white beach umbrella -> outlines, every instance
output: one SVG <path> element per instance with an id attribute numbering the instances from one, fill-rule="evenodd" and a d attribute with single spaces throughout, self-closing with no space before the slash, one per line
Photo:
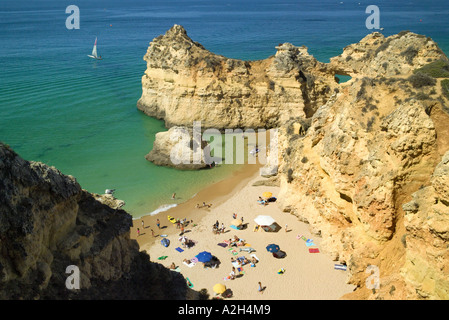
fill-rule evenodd
<path id="1" fill-rule="evenodd" d="M 254 220 L 258 225 L 265 226 L 269 226 L 276 222 L 271 216 L 263 215 L 258 215 Z"/>

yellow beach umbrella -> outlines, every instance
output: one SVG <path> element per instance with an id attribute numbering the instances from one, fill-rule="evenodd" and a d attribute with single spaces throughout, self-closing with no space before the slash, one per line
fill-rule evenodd
<path id="1" fill-rule="evenodd" d="M 238 219 L 234 219 L 232 222 L 232 226 L 233 225 L 237 227 L 241 225 L 242 223 L 242 221 Z"/>
<path id="2" fill-rule="evenodd" d="M 216 283 L 218 284 L 214 285 L 213 289 L 215 293 L 220 294 L 221 294 L 226 291 L 226 286 L 220 283 Z"/>
<path id="3" fill-rule="evenodd" d="M 272 197 L 272 193 L 270 192 L 265 192 L 261 195 L 265 198 L 271 198 Z"/>

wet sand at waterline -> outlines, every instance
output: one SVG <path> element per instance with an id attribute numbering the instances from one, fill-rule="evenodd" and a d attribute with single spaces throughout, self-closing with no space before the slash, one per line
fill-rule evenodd
<path id="1" fill-rule="evenodd" d="M 213 286 L 219 282 L 232 291 L 233 295 L 230 299 L 243 300 L 275 300 L 338 299 L 345 294 L 353 291 L 354 286 L 346 284 L 347 271 L 333 269 L 336 262 L 320 250 L 320 238 L 310 233 L 307 225 L 289 213 L 283 212 L 277 202 L 270 202 L 266 207 L 256 202 L 262 194 L 268 190 L 276 198 L 280 187 L 252 186 L 253 182 L 264 179 L 258 175 L 260 166 L 247 165 L 230 178 L 215 184 L 200 192 L 190 200 L 164 212 L 134 220 L 131 236 L 137 240 L 141 249 L 149 254 L 151 261 L 160 263 L 167 267 L 174 263 L 178 268 L 178 272 L 191 281 L 194 290 L 199 291 L 205 287 L 212 298 L 214 295 Z M 250 259 L 253 253 L 259 260 L 252 268 L 249 263 L 243 266 L 243 273 L 234 280 L 226 280 L 233 268 L 230 258 L 243 256 Z M 201 251 L 207 251 L 219 259 L 220 263 L 216 268 L 204 268 L 201 262 L 189 267 L 182 260 L 194 258 Z M 181 231 L 167 219 L 167 214 L 181 220 L 185 218 L 194 221 L 186 226 L 184 236 L 196 242 L 191 248 L 183 248 L 179 240 Z M 254 231 L 254 219 L 259 215 L 270 215 L 280 227 L 274 232 Z M 257 251 L 250 253 L 241 250 L 244 246 L 233 247 L 238 254 L 234 255 L 228 248 L 217 245 L 236 236 L 243 240 Z M 277 244 L 286 255 L 282 258 L 275 258 L 265 247 L 271 243 Z M 243 217 L 244 229 L 238 230 L 230 228 L 234 212 L 239 220 Z M 226 227 L 225 232 L 220 234 L 213 234 L 212 227 L 217 220 Z M 168 248 L 162 245 L 160 235 L 166 235 L 170 242 Z M 195 208 L 204 202 L 213 205 L 209 208 Z M 312 239 L 314 245 L 307 247 L 305 239 Z M 318 248 L 319 253 L 310 253 L 308 248 Z M 161 229 L 156 226 L 156 219 L 160 219 Z M 258 292 L 260 281 L 264 291 Z M 181 247 L 185 251 L 177 252 L 176 247 Z M 158 260 L 163 256 L 168 256 L 163 260 Z M 281 274 L 277 273 L 281 269 L 285 271 Z M 137 237 L 137 228 L 141 230 Z M 143 229 L 141 222 L 143 218 L 144 224 Z M 154 238 L 150 229 L 154 231 Z"/>

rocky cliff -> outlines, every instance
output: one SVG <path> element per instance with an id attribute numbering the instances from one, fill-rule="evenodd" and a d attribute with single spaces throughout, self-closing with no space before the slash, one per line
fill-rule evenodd
<path id="1" fill-rule="evenodd" d="M 279 45 L 275 55 L 264 60 L 254 61 L 243 61 L 224 57 L 210 52 L 200 44 L 190 39 L 182 26 L 176 25 L 162 35 L 152 40 L 144 58 L 148 65 L 142 80 L 142 95 L 138 102 L 138 108 L 150 116 L 164 119 L 167 127 L 178 126 L 192 126 L 193 121 L 201 121 L 202 128 L 269 128 L 278 126 L 293 116 L 309 116 L 329 98 L 337 84 L 334 76 L 323 63 L 319 62 L 312 56 L 308 54 L 306 46 L 299 48 L 287 43 Z"/>
<path id="2" fill-rule="evenodd" d="M 448 271 L 441 265 L 448 264 L 446 231 L 449 226 L 447 195 L 439 193 L 439 189 L 449 188 L 445 166 L 447 154 L 441 163 L 443 155 L 449 150 L 449 131 L 448 100 L 441 90 L 441 79 L 420 71 L 437 60 L 447 67 L 447 58 L 431 39 L 407 32 L 385 38 L 377 33 L 369 35 L 360 42 L 345 48 L 342 55 L 331 59 L 330 65 L 337 72 L 346 72 L 353 77 L 351 81 L 342 84 L 340 90 L 315 112 L 307 132 L 301 136 L 293 130 L 294 119 L 281 130 L 280 182 L 283 194 L 279 195 L 285 209 L 310 224 L 312 230 L 323 237 L 323 248 L 338 261 L 347 265 L 351 275 L 349 281 L 357 285 L 359 289 L 345 298 L 382 299 L 447 299 L 449 295 L 448 286 Z M 377 266 L 380 287 L 374 288 L 365 282 L 373 277 L 369 271 L 369 265 Z M 425 204 L 420 196 L 426 192 L 426 201 L 435 202 L 435 207 Z M 400 54 L 409 49 L 414 48 L 412 55 Z M 409 203 L 413 196 L 415 202 Z"/>
<path id="3" fill-rule="evenodd" d="M 356 285 L 358 289 L 344 299 L 447 299 L 449 295 L 448 252 L 447 231 L 449 227 L 448 191 L 449 110 L 448 91 L 449 66 L 448 59 L 432 39 L 406 31 L 388 37 L 376 32 L 368 35 L 358 43 L 347 46 L 339 56 L 330 59 L 328 64 L 316 61 L 304 48 L 286 44 L 278 45 L 276 55 L 260 61 L 238 61 L 213 54 L 191 40 L 181 26 L 175 26 L 164 35 L 153 40 L 144 58 L 148 67 L 142 80 L 143 94 L 138 104 L 140 109 L 152 116 L 163 118 L 168 126 L 179 125 L 191 126 L 192 121 L 201 121 L 211 127 L 222 128 L 279 127 L 279 168 L 277 178 L 281 188 L 279 199 L 284 210 L 309 223 L 312 230 L 323 237 L 322 249 L 332 255 L 335 260 L 348 266 L 348 281 Z M 376 266 L 379 287 L 367 284 L 373 278 L 369 266 Z M 335 79 L 336 74 L 350 75 L 352 80 L 339 84 Z"/>
<path id="4" fill-rule="evenodd" d="M 25 161 L 7 146 L 0 142 L 0 299 L 184 299 L 187 292 L 184 279 L 158 264 L 151 263 L 147 254 L 139 251 L 138 243 L 130 238 L 131 216 L 120 208 L 123 204 L 109 195 L 95 195 L 83 190 L 73 177 L 64 175 L 56 169 L 37 162 Z M 80 273 L 80 289 L 67 289 L 66 284 L 67 278 L 72 275 L 72 271 L 65 273 L 68 266 L 78 266 Z"/>

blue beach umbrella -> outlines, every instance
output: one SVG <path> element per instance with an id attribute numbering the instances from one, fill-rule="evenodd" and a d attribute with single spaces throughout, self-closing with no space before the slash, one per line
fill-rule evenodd
<path id="1" fill-rule="evenodd" d="M 195 256 L 197 257 L 195 258 L 197 258 L 199 262 L 207 262 L 211 260 L 212 258 L 212 254 L 209 252 L 204 251 Z"/>
<path id="2" fill-rule="evenodd" d="M 163 238 L 161 241 L 161 243 L 164 247 L 168 247 L 170 242 L 167 238 Z"/>
<path id="3" fill-rule="evenodd" d="M 274 253 L 279 251 L 280 249 L 280 247 L 278 245 L 274 244 L 269 244 L 266 248 L 268 252 Z"/>

